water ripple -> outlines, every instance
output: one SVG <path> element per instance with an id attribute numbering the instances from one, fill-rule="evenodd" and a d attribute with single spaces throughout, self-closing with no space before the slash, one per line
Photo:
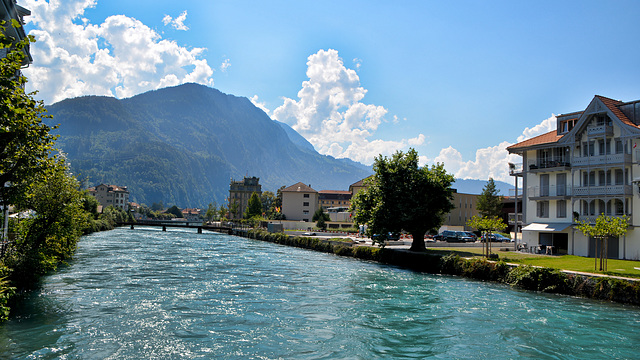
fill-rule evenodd
<path id="1" fill-rule="evenodd" d="M 136 230 L 120 229 L 83 238 L 74 261 L 60 272 L 45 279 L 41 291 L 32 294 L 21 306 L 16 317 L 0 327 L 0 358 L 59 359 L 187 359 L 204 358 L 227 359 L 501 359 L 524 358 L 548 359 L 633 358 L 637 356 L 636 345 L 640 339 L 640 316 L 637 308 L 560 296 L 530 293 L 503 286 L 453 277 L 419 274 L 401 269 L 315 252 L 211 233 L 199 235 L 189 231 L 162 231 L 141 228 Z"/>

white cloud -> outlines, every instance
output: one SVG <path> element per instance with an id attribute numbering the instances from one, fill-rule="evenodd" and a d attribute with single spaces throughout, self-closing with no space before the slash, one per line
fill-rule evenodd
<path id="1" fill-rule="evenodd" d="M 92 24 L 82 17 L 85 10 L 96 5 L 96 0 L 55 1 L 25 0 L 24 6 L 32 10 L 32 16 L 24 18 L 35 26 L 31 33 L 38 41 L 30 47 L 35 61 L 25 72 L 29 79 L 28 88 L 40 90 L 38 96 L 49 104 L 66 98 L 84 95 L 100 95 L 126 97 L 146 91 L 187 82 L 195 82 L 213 87 L 213 70 L 202 57 L 203 48 L 187 49 L 173 41 L 165 40 L 155 31 L 136 19 L 122 15 L 109 16 L 102 24 Z"/>
<path id="2" fill-rule="evenodd" d="M 266 107 L 266 103 L 258 101 L 258 95 L 255 95 L 251 97 L 250 100 L 254 105 L 262 110 L 268 115 L 270 115 L 270 110 Z"/>
<path id="3" fill-rule="evenodd" d="M 539 124 L 531 128 L 525 128 L 522 135 L 518 137 L 517 141 L 520 142 L 536 136 L 544 134 L 556 129 L 557 124 L 556 120 L 556 116 L 552 114 L 552 116 L 544 120 Z"/>
<path id="4" fill-rule="evenodd" d="M 360 84 L 359 77 L 354 70 L 346 68 L 336 50 L 320 50 L 308 57 L 306 73 L 309 79 L 302 83 L 302 88 L 298 93 L 298 100 L 284 98 L 284 104 L 274 110 L 272 115 L 274 119 L 287 123 L 307 139 L 320 153 L 340 158 L 347 157 L 369 165 L 378 154 L 390 155 L 397 150 L 406 150 L 409 145 L 413 146 L 424 143 L 424 135 L 420 134 L 415 139 L 404 139 L 397 141 L 371 140 L 388 111 L 383 107 L 361 102 L 367 91 Z M 360 61 L 355 58 L 356 66 Z"/>
<path id="5" fill-rule="evenodd" d="M 230 59 L 225 59 L 221 65 L 220 64 L 220 69 L 222 72 L 226 72 L 229 67 L 231 66 Z"/>
<path id="6" fill-rule="evenodd" d="M 187 15 L 187 11 L 185 9 L 179 16 L 174 19 L 173 20 L 171 16 L 167 15 L 164 16 L 163 20 L 162 20 L 165 26 L 171 24 L 172 27 L 178 30 L 185 31 L 189 30 L 189 26 L 188 28 L 184 23 L 186 19 Z"/>
<path id="7" fill-rule="evenodd" d="M 499 145 L 476 150 L 475 159 L 466 161 L 462 159 L 462 154 L 457 150 L 451 146 L 440 151 L 439 155 L 435 157 L 431 163 L 439 162 L 444 164 L 448 172 L 453 173 L 456 178 L 465 179 L 477 179 L 486 180 L 490 178 L 510 183 L 514 180 L 508 173 L 508 163 L 518 163 L 523 161 L 521 156 L 514 154 L 509 154 L 506 148 L 514 144 L 503 140 Z M 531 128 L 525 128 L 522 135 L 518 136 L 518 142 L 546 133 L 555 129 L 556 125 L 556 119 L 554 115 L 549 118 L 544 120 L 539 124 Z"/>

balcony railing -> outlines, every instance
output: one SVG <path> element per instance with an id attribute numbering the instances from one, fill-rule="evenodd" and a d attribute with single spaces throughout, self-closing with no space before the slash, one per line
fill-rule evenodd
<path id="1" fill-rule="evenodd" d="M 557 197 L 569 197 L 572 195 L 571 186 L 569 185 L 561 185 L 559 186 L 551 185 L 549 186 L 535 186 L 527 188 L 529 198 Z"/>
<path id="2" fill-rule="evenodd" d="M 532 160 L 528 161 L 528 167 L 530 171 L 534 171 L 543 169 L 545 170 L 552 169 L 556 169 L 558 170 L 564 168 L 569 168 L 570 164 L 566 159 L 542 160 L 538 159 L 536 160 Z"/>
<path id="3" fill-rule="evenodd" d="M 591 126 L 587 128 L 587 132 L 589 136 L 608 135 L 613 135 L 613 127 L 609 125 L 598 125 L 596 126 Z"/>
<path id="4" fill-rule="evenodd" d="M 595 223 L 599 215 L 579 215 L 578 220 L 582 222 Z M 632 215 L 631 214 L 623 215 L 619 215 L 605 214 L 605 215 L 613 217 L 628 217 L 630 221 L 632 219 Z"/>
<path id="5" fill-rule="evenodd" d="M 573 196 L 590 196 L 613 195 L 625 195 L 629 196 L 633 195 L 633 190 L 631 185 L 607 185 L 603 186 L 597 186 L 575 187 L 573 192 Z"/>
<path id="6" fill-rule="evenodd" d="M 595 156 L 577 157 L 573 159 L 573 165 L 576 166 L 588 166 L 586 165 L 595 166 L 607 164 L 614 164 L 631 163 L 631 154 L 620 153 L 618 154 L 610 154 Z"/>

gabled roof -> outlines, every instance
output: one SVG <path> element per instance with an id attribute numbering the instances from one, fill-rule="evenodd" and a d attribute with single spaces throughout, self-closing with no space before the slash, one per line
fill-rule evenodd
<path id="1" fill-rule="evenodd" d="M 372 175 L 370 175 L 370 176 L 364 179 L 357 181 L 357 182 L 350 185 L 350 189 L 352 187 L 364 187 L 364 181 L 374 176 Z"/>
<path id="2" fill-rule="evenodd" d="M 301 182 L 299 182 L 280 191 L 283 192 L 302 192 L 313 193 L 317 193 L 317 191 L 313 189 L 308 185 L 305 184 Z"/>
<path id="3" fill-rule="evenodd" d="M 598 95 L 594 96 L 601 100 L 604 105 L 619 119 L 624 123 L 631 126 L 638 127 L 638 125 L 634 124 L 619 108 L 618 106 L 624 104 L 622 101 L 615 100 L 605 97 Z"/>
<path id="4" fill-rule="evenodd" d="M 507 147 L 508 152 L 516 152 L 521 149 L 532 147 L 538 145 L 549 144 L 558 142 L 564 135 L 557 135 L 557 129 L 549 132 L 521 142 Z"/>

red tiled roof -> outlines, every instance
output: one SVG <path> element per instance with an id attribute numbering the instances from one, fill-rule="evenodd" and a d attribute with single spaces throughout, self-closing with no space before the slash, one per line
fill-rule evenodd
<path id="1" fill-rule="evenodd" d="M 507 147 L 507 150 L 513 150 L 521 148 L 524 148 L 536 145 L 555 143 L 564 136 L 562 135 L 557 135 L 557 129 L 549 132 L 521 142 Z"/>

